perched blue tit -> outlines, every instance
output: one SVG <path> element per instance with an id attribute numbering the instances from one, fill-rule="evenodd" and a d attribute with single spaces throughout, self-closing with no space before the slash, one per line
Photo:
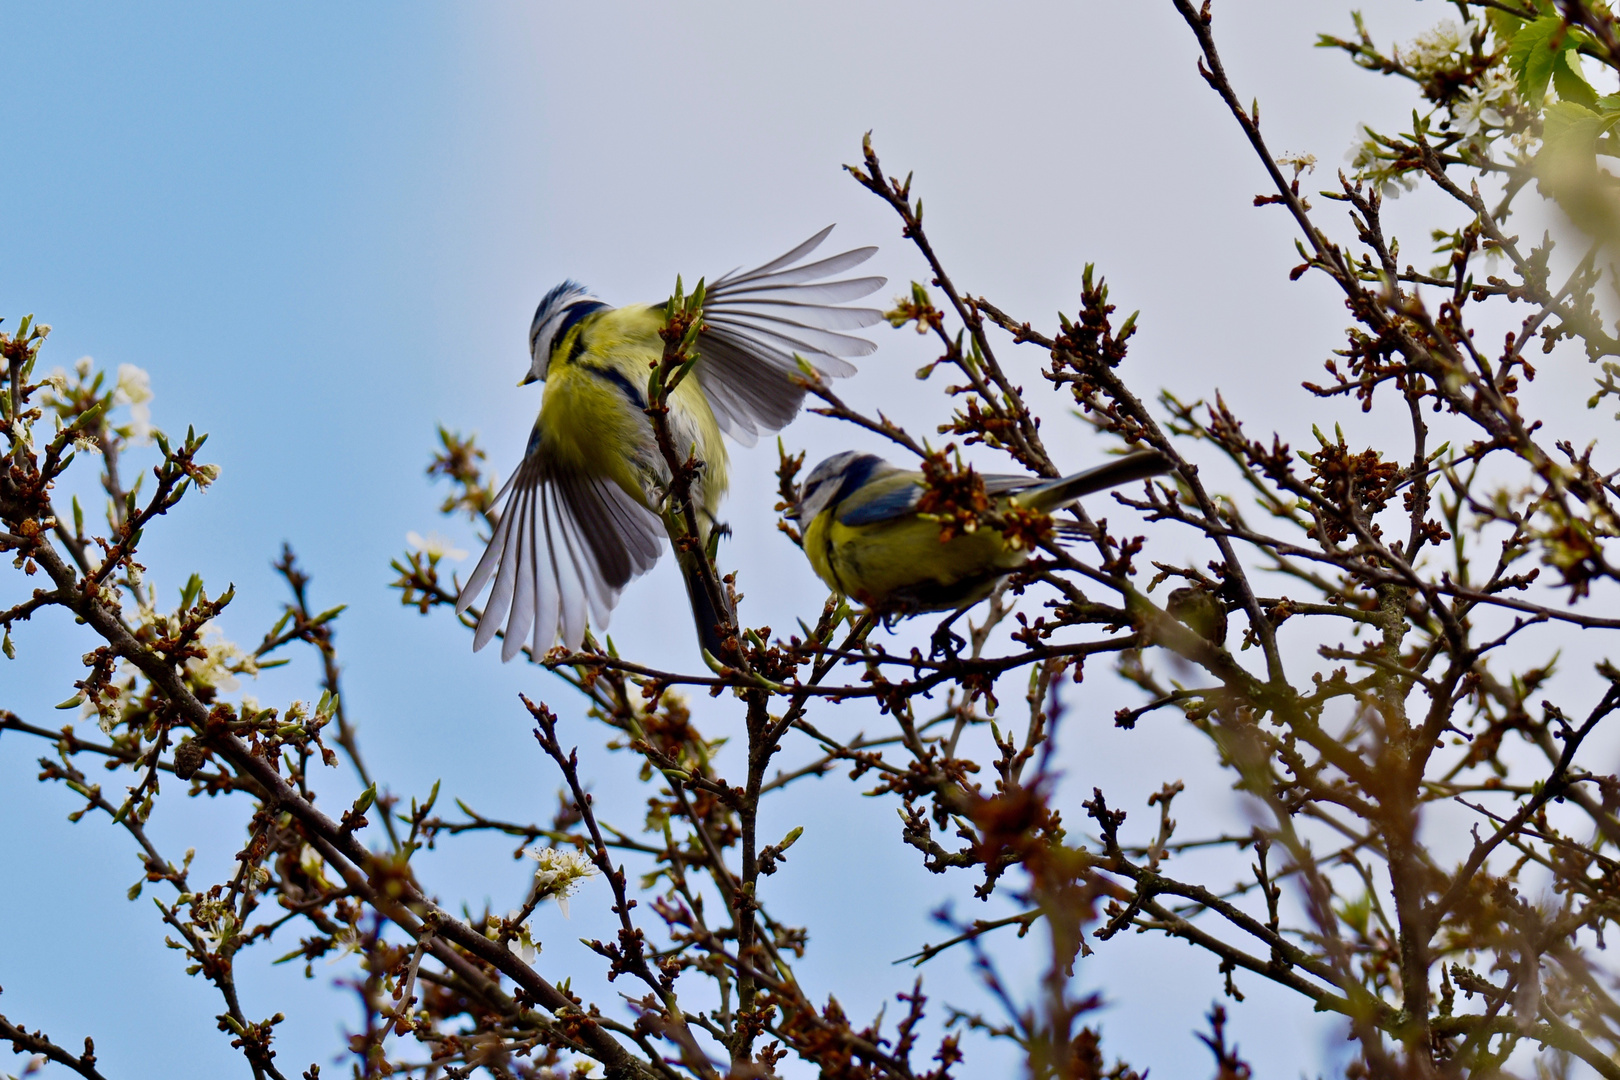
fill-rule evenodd
<path id="1" fill-rule="evenodd" d="M 489 544 L 457 597 L 457 611 L 464 611 L 493 579 L 493 587 L 476 626 L 474 650 L 484 648 L 504 622 L 503 660 L 510 660 L 531 637 L 536 652 L 545 652 L 556 639 L 577 650 L 588 620 L 602 630 L 624 586 L 657 563 L 666 531 L 658 512 L 671 478 L 646 410 L 649 375 L 663 354 L 664 304 L 610 306 L 573 281 L 564 281 L 541 299 L 529 332 L 531 366 L 522 384 L 546 382 L 539 412 L 521 463 L 497 496 L 499 514 Z M 782 256 L 752 270 L 731 272 L 708 284 L 692 370 L 667 398 L 668 420 L 675 445 L 692 451 L 700 465 L 691 494 L 705 546 L 728 483 L 725 435 L 747 446 L 786 425 L 797 414 L 806 391 L 799 356 L 824 377 L 848 377 L 856 368 L 843 358 L 866 355 L 876 348 L 871 341 L 842 332 L 881 322 L 880 310 L 840 306 L 881 288 L 884 277 L 830 279 L 867 260 L 876 249 L 868 246 L 804 263 L 831 231 L 831 225 Z M 719 655 L 713 607 L 687 577 L 704 646 Z"/>
<path id="2" fill-rule="evenodd" d="M 803 530 L 803 549 L 816 573 L 836 592 L 886 616 L 963 609 L 989 596 L 998 582 L 1029 560 L 1031 552 L 992 527 L 960 532 L 943 541 L 940 523 L 920 515 L 917 507 L 928 487 L 922 473 L 903 470 L 876 456 L 848 450 L 821 461 L 807 477 L 788 516 L 798 520 Z M 1144 450 L 1124 455 L 1098 467 L 1055 480 L 1006 475 L 983 475 L 984 489 L 1002 511 L 1012 506 L 1049 513 L 1069 505 L 1086 495 L 1171 471 L 1171 461 L 1157 450 Z"/>

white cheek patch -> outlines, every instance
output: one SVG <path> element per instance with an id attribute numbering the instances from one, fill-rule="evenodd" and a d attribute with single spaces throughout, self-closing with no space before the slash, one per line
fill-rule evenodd
<path id="1" fill-rule="evenodd" d="M 543 325 L 531 344 L 531 376 L 536 379 L 545 379 L 549 366 L 549 359 L 556 328 L 561 318 L 560 314 L 552 317 Z"/>
<path id="2" fill-rule="evenodd" d="M 800 502 L 800 519 L 807 524 L 817 516 L 827 506 L 836 490 L 836 486 L 830 481 L 824 481 L 817 485 L 813 493 Z"/>

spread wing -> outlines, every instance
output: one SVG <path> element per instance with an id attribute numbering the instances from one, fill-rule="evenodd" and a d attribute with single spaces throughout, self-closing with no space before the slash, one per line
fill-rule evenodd
<path id="1" fill-rule="evenodd" d="M 866 261 L 877 249 L 867 246 L 808 263 L 800 262 L 820 245 L 834 227 L 829 226 L 789 252 L 753 270 L 729 272 L 709 285 L 703 315 L 706 329 L 699 340 L 696 374 L 723 431 L 744 445 L 754 445 L 761 431 L 777 431 L 795 417 L 806 391 L 794 381 L 804 377 L 793 357 L 796 352 L 826 377 L 847 377 L 855 368 L 843 358 L 868 355 L 876 349 L 874 342 L 842 332 L 872 326 L 884 318 L 880 309 L 839 306 L 880 289 L 887 279 L 876 276 L 828 280 Z"/>
<path id="2" fill-rule="evenodd" d="M 457 612 L 465 611 L 493 576 L 494 584 L 475 631 L 474 651 L 488 644 L 504 619 L 503 662 L 518 654 L 532 630 L 533 651 L 542 655 L 558 637 L 572 650 L 581 647 L 588 613 L 598 629 L 605 627 L 623 586 L 655 565 L 661 549 L 662 523 L 610 480 L 546 461 L 533 437 L 530 451 L 496 500 L 505 502 L 486 550 L 457 597 Z"/>

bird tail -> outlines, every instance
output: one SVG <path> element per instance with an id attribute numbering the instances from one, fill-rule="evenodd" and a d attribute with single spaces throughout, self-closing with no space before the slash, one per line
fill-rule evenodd
<path id="1" fill-rule="evenodd" d="M 720 628 L 724 625 L 736 626 L 736 614 L 725 591 L 725 582 L 719 582 L 723 610 L 717 607 L 706 586 L 700 568 L 705 555 L 699 549 L 684 553 L 677 550 L 677 559 L 688 594 L 700 645 L 712 656 L 724 664 L 727 655 Z"/>
<path id="2" fill-rule="evenodd" d="M 1157 450 L 1150 449 L 1130 453 L 1093 468 L 1028 489 L 1014 497 L 1019 505 L 1046 512 L 1061 508 L 1086 495 L 1146 479 L 1173 471 L 1174 466 L 1169 457 Z"/>

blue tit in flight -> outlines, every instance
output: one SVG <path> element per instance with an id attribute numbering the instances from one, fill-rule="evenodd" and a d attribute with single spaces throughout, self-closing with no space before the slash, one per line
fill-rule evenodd
<path id="1" fill-rule="evenodd" d="M 541 299 L 529 332 L 531 366 L 522 384 L 545 382 L 540 410 L 520 464 L 496 497 L 500 511 L 488 546 L 456 598 L 459 614 L 494 581 L 475 630 L 474 651 L 485 647 L 504 622 L 503 661 L 513 658 L 530 639 L 537 654 L 559 639 L 572 650 L 581 647 L 587 621 L 602 630 L 624 586 L 656 564 L 666 531 L 658 512 L 671 478 L 646 410 L 649 376 L 663 354 L 664 304 L 610 306 L 573 281 L 564 281 Z M 782 256 L 751 270 L 730 272 L 707 286 L 691 374 L 677 384 L 666 402 L 674 445 L 692 451 L 700 464 L 691 491 L 702 543 L 707 546 L 728 481 L 724 435 L 751 447 L 761 432 L 777 432 L 797 414 L 806 391 L 799 357 L 823 377 L 846 377 L 856 370 L 844 357 L 868 355 L 876 345 L 846 332 L 882 321 L 880 310 L 841 306 L 883 287 L 884 277 L 832 278 L 869 259 L 876 247 L 864 247 L 805 263 L 831 231 L 831 225 Z M 683 564 L 704 648 L 719 656 L 713 607 Z"/>
<path id="2" fill-rule="evenodd" d="M 834 591 L 884 615 L 895 616 L 930 611 L 963 610 L 990 595 L 999 581 L 1029 560 L 1031 551 L 988 526 L 955 534 L 943 541 L 940 522 L 921 516 L 917 506 L 928 489 L 923 473 L 903 470 L 874 455 L 848 451 L 821 461 L 803 482 L 796 505 L 787 512 L 803 528 L 803 549 L 815 571 Z M 1001 512 L 1013 507 L 1048 513 L 1069 506 L 1085 495 L 1170 472 L 1171 460 L 1155 449 L 1126 454 L 1105 464 L 1056 480 L 1006 475 L 983 475 L 984 490 Z"/>

